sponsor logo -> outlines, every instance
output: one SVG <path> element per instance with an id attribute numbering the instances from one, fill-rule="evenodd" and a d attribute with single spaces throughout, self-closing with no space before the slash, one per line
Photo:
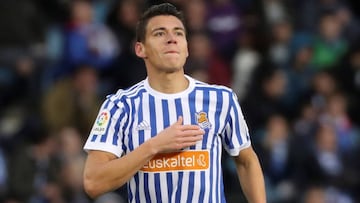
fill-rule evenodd
<path id="1" fill-rule="evenodd" d="M 104 110 L 100 112 L 96 120 L 92 130 L 92 133 L 97 134 L 104 134 L 106 130 L 109 123 L 110 117 L 110 112 L 108 110 Z"/>
<path id="2" fill-rule="evenodd" d="M 166 153 L 158 154 L 145 165 L 141 169 L 141 171 L 148 172 L 154 172 L 175 171 L 198 170 L 205 170 L 209 168 L 209 152 L 205 150 L 200 150 L 196 151 L 192 150 L 190 151 L 186 151 Z"/>
<path id="3" fill-rule="evenodd" d="M 136 130 L 140 131 L 141 130 L 150 130 L 151 128 L 148 122 L 144 120 L 141 122 L 140 122 L 136 128 Z"/>
<path id="4" fill-rule="evenodd" d="M 202 112 L 195 113 L 196 119 L 197 124 L 203 129 L 210 129 L 212 125 L 211 124 L 209 121 L 208 117 L 206 112 L 200 111 Z"/>

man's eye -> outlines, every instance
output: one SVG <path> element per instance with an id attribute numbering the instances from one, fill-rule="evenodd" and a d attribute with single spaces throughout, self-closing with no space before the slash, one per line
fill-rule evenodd
<path id="1" fill-rule="evenodd" d="M 182 32 L 176 32 L 176 35 L 179 36 L 184 36 L 184 33 Z"/>
<path id="2" fill-rule="evenodd" d="M 153 35 L 156 36 L 163 36 L 165 34 L 162 32 L 157 32 Z"/>

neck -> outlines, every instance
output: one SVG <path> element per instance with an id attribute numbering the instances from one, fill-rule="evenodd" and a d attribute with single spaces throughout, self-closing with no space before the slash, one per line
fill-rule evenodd
<path id="1" fill-rule="evenodd" d="M 155 90 L 164 93 L 171 94 L 180 92 L 185 90 L 189 86 L 189 82 L 187 78 L 185 77 L 183 72 L 173 72 L 175 73 L 171 73 L 153 74 L 154 75 L 149 74 L 148 77 L 149 85 Z"/>

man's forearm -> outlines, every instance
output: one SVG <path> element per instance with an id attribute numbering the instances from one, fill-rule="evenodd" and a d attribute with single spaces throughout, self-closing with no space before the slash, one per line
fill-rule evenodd
<path id="1" fill-rule="evenodd" d="M 254 151 L 250 148 L 251 149 L 245 149 L 248 151 L 243 154 L 238 156 L 240 157 L 235 159 L 237 167 L 237 170 L 241 186 L 242 189 L 249 203 L 266 203 L 266 196 L 264 179 L 261 167 L 257 157 Z"/>
<path id="2" fill-rule="evenodd" d="M 152 158 L 156 154 L 152 150 L 149 142 L 145 142 L 145 143 L 128 154 L 118 159 L 107 160 L 104 155 L 102 155 L 97 152 L 97 155 L 89 154 L 85 167 L 84 178 L 84 184 L 86 192 L 92 197 L 94 198 L 104 193 L 115 189 L 121 186 L 127 182 L 140 168 Z"/>

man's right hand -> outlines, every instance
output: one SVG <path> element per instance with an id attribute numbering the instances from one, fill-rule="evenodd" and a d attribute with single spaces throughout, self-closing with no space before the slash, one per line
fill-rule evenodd
<path id="1" fill-rule="evenodd" d="M 204 133 L 206 132 L 197 125 L 183 125 L 183 118 L 180 116 L 177 121 L 151 139 L 152 145 L 156 151 L 156 153 L 160 153 L 180 150 L 187 147 L 195 145 L 197 142 L 202 140 Z"/>

